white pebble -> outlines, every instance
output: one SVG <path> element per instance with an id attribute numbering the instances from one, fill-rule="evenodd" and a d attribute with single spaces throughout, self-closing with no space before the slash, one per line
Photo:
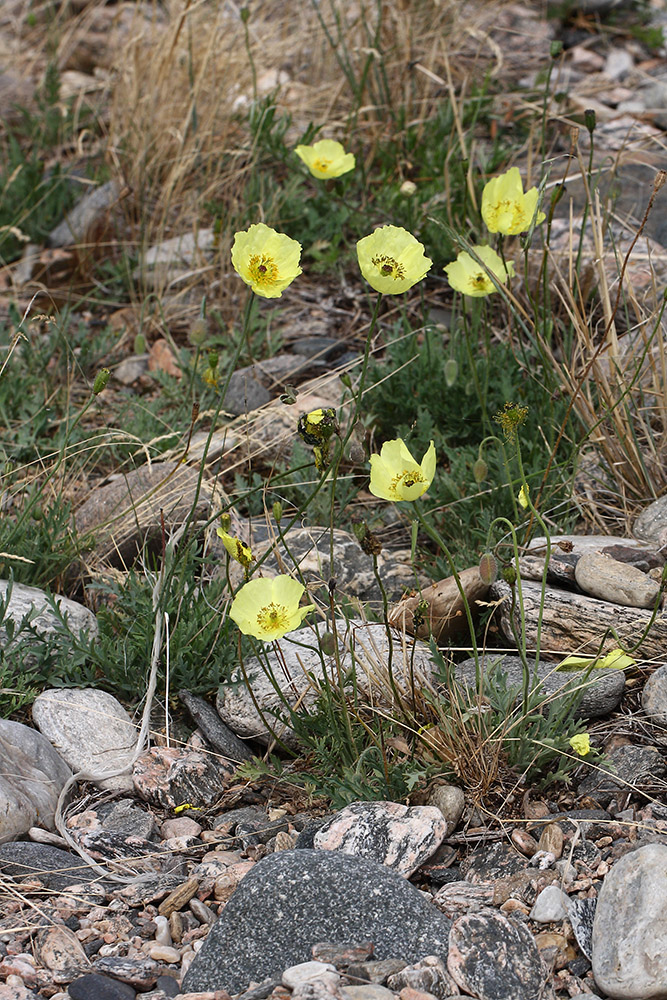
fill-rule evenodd
<path id="1" fill-rule="evenodd" d="M 567 915 L 567 897 L 557 885 L 549 885 L 542 890 L 536 899 L 529 915 L 531 919 L 541 923 L 548 923 L 564 920 Z"/>
<path id="2" fill-rule="evenodd" d="M 171 947 L 173 943 L 170 931 L 168 918 L 162 915 L 157 915 L 155 918 L 156 929 L 155 936 L 155 941 L 160 945 Z"/>
<path id="3" fill-rule="evenodd" d="M 25 988 L 24 982 L 20 975 L 10 974 L 6 980 L 6 985 L 10 987 L 19 988 Z"/>
<path id="4" fill-rule="evenodd" d="M 315 961 L 311 961 L 292 966 L 285 970 L 282 975 L 282 983 L 286 988 L 293 989 L 301 984 L 308 983 L 318 980 L 331 981 L 331 974 L 333 972 L 337 983 L 340 977 L 335 968 L 332 964 Z"/>
<path id="5" fill-rule="evenodd" d="M 181 956 L 179 951 L 175 948 L 159 944 L 153 944 L 148 948 L 148 953 L 151 959 L 172 964 L 180 961 Z"/>

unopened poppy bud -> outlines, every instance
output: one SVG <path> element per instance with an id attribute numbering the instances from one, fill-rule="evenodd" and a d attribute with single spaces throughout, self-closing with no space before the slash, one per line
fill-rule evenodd
<path id="1" fill-rule="evenodd" d="M 505 582 L 511 586 L 515 585 L 517 577 L 516 569 L 512 566 L 506 566 L 503 570 L 502 575 Z"/>
<path id="2" fill-rule="evenodd" d="M 458 363 L 455 359 L 451 358 L 445 362 L 444 370 L 445 380 L 447 387 L 452 387 L 456 381 L 458 373 Z"/>
<path id="3" fill-rule="evenodd" d="M 215 350 L 210 350 L 208 353 L 208 368 L 214 373 L 217 369 L 219 361 L 219 353 Z"/>
<path id="4" fill-rule="evenodd" d="M 552 59 L 556 59 L 562 53 L 564 46 L 562 41 L 558 40 L 552 40 L 550 47 L 550 55 Z"/>
<path id="5" fill-rule="evenodd" d="M 102 368 L 97 374 L 93 384 L 92 394 L 96 396 L 100 394 L 105 389 L 110 377 L 110 371 L 106 368 Z"/>
<path id="6" fill-rule="evenodd" d="M 495 557 L 490 553 L 485 553 L 480 557 L 479 570 L 480 577 L 485 584 L 490 586 L 497 579 L 498 573 L 498 566 Z"/>
<path id="7" fill-rule="evenodd" d="M 227 513 L 223 513 L 220 517 L 220 526 L 223 531 L 228 532 L 231 526 L 231 516 Z"/>
<path id="8" fill-rule="evenodd" d="M 473 464 L 472 468 L 474 480 L 478 485 L 485 481 L 488 475 L 488 466 L 485 460 L 480 456 Z"/>
<path id="9" fill-rule="evenodd" d="M 135 337 L 133 343 L 133 350 L 136 355 L 140 355 L 146 353 L 146 341 L 144 335 L 139 332 Z"/>
<path id="10" fill-rule="evenodd" d="M 279 501 L 275 501 L 272 506 L 273 517 L 277 524 L 279 524 L 282 518 L 283 513 L 283 509 L 282 505 Z"/>
<path id="11" fill-rule="evenodd" d="M 585 126 L 591 136 L 596 126 L 596 113 L 594 109 L 586 109 L 584 112 L 584 120 Z"/>
<path id="12" fill-rule="evenodd" d="M 336 650 L 335 639 L 331 632 L 326 632 L 321 636 L 320 643 L 320 648 L 322 653 L 327 656 L 333 656 Z"/>
<path id="13" fill-rule="evenodd" d="M 188 337 L 190 344 L 196 347 L 201 346 L 205 341 L 208 333 L 206 320 L 201 316 L 193 321 L 188 334 Z"/>

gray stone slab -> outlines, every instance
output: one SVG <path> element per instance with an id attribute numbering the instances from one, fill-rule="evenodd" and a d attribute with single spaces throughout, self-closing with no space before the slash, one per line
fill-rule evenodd
<path id="1" fill-rule="evenodd" d="M 99 874 L 78 856 L 48 845 L 31 842 L 16 842 L 0 845 L 0 872 L 19 881 L 24 881 L 38 878 L 50 889 L 61 891 L 72 885 L 99 881 Z"/>
<path id="2" fill-rule="evenodd" d="M 44 736 L 36 730 L 17 722 L 0 719 L 0 842 L 9 840 L 24 833 L 34 825 L 41 825 L 53 830 L 55 812 L 60 791 L 71 775 L 69 767 Z"/>
<path id="3" fill-rule="evenodd" d="M 255 866 L 230 899 L 183 979 L 184 992 L 224 989 L 233 994 L 271 975 L 280 975 L 286 967 L 312 959 L 312 945 L 322 941 L 344 944 L 372 940 L 375 959 L 400 958 L 412 963 L 434 954 L 446 962 L 451 921 L 429 904 L 420 893 L 401 876 L 372 861 L 335 852 L 311 850 L 293 850 L 270 855 Z"/>

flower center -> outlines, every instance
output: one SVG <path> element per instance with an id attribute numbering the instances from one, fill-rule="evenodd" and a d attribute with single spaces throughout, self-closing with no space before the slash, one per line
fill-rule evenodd
<path id="1" fill-rule="evenodd" d="M 248 263 L 248 270 L 254 282 L 260 286 L 269 286 L 275 283 L 279 278 L 279 273 L 278 268 L 272 257 L 266 254 L 255 254 L 250 259 Z"/>
<path id="2" fill-rule="evenodd" d="M 261 608 L 257 615 L 257 621 L 259 628 L 268 633 L 271 633 L 289 626 L 290 619 L 288 610 L 285 606 L 276 604 L 272 602 L 267 606 Z"/>
<path id="3" fill-rule="evenodd" d="M 391 277 L 395 280 L 405 279 L 405 270 L 403 266 L 393 258 L 386 255 L 380 254 L 372 258 L 372 262 L 378 269 L 381 274 L 386 277 Z"/>
<path id="4" fill-rule="evenodd" d="M 323 158 L 318 158 L 313 161 L 313 168 L 318 171 L 322 173 L 327 173 L 332 160 Z"/>
<path id="5" fill-rule="evenodd" d="M 479 290 L 486 290 L 492 283 L 488 277 L 484 272 L 479 272 L 476 274 L 471 276 L 470 280 L 474 289 Z"/>
<path id="6" fill-rule="evenodd" d="M 390 488 L 391 492 L 401 499 L 400 487 L 411 488 L 416 484 L 426 482 L 425 478 L 418 467 L 413 469 L 405 470 L 393 477 Z"/>

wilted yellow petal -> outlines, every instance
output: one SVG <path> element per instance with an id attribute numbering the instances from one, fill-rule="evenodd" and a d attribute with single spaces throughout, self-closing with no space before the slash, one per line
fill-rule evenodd
<path id="1" fill-rule="evenodd" d="M 570 744 L 574 751 L 581 756 L 585 756 L 589 753 L 591 748 L 590 743 L 590 738 L 588 733 L 574 735 L 569 741 Z"/>
<path id="2" fill-rule="evenodd" d="M 529 488 L 528 484 L 524 484 L 521 488 L 518 495 L 517 499 L 520 506 L 525 509 L 529 506 Z"/>

